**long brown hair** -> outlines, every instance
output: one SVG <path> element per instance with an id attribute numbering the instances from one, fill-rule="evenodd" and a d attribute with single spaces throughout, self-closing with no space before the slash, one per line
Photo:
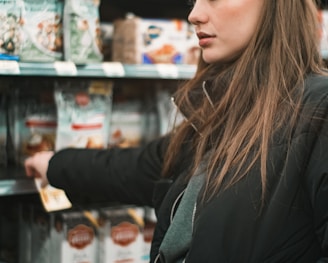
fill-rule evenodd
<path id="1" fill-rule="evenodd" d="M 255 33 L 249 44 L 235 60 L 225 64 L 208 64 L 201 60 L 194 78 L 188 81 L 179 87 L 175 95 L 175 101 L 178 107 L 186 116 L 188 120 L 179 126 L 173 133 L 165 159 L 163 172 L 165 177 L 171 174 L 179 163 L 177 157 L 182 155 L 183 145 L 191 143 L 191 168 L 190 177 L 202 161 L 204 156 L 208 153 L 205 190 L 206 197 L 210 198 L 217 193 L 220 189 L 230 187 L 244 177 L 255 164 L 259 161 L 262 186 L 262 201 L 265 195 L 268 151 L 274 132 L 288 124 L 287 135 L 287 141 L 298 118 L 301 101 L 305 76 L 310 73 L 322 74 L 322 60 L 319 47 L 317 8 L 314 0 L 265 0 L 262 14 Z M 234 173 L 227 179 L 227 173 Z"/>

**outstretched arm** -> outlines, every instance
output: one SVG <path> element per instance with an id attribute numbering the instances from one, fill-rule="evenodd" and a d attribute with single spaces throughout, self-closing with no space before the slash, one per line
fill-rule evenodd
<path id="1" fill-rule="evenodd" d="M 134 148 L 115 148 L 102 150 L 94 149 L 81 149 L 71 148 L 62 150 L 54 154 L 50 152 L 38 154 L 26 160 L 25 166 L 27 175 L 46 178 L 52 186 L 59 188 L 64 190 L 69 198 L 74 203 L 83 204 L 97 202 L 117 202 L 152 206 L 153 191 L 156 183 L 160 178 L 163 160 L 168 138 L 164 137 L 153 141 L 142 147 Z"/>

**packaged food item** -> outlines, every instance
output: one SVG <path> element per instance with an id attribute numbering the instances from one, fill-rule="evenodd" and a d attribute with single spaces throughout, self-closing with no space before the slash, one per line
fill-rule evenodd
<path id="1" fill-rule="evenodd" d="M 112 56 L 113 61 L 118 61 L 129 64 L 156 64 L 160 63 L 171 64 L 184 64 L 184 55 L 186 47 L 186 41 L 188 26 L 186 21 L 181 19 L 158 19 L 142 18 L 135 16 L 128 16 L 127 18 L 114 21 L 113 49 Z"/>
<path id="2" fill-rule="evenodd" d="M 100 0 L 66 0 L 64 7 L 64 57 L 66 61 L 71 61 L 77 64 L 83 64 L 95 62 L 100 62 L 103 60 L 102 47 L 102 39 L 100 25 L 100 19 L 99 10 Z"/>
<path id="3" fill-rule="evenodd" d="M 56 144 L 55 149 L 59 150 L 66 147 L 83 148 L 107 148 L 108 144 L 109 124 L 110 115 L 112 108 L 112 82 L 108 81 L 93 81 L 89 82 L 81 81 L 76 82 L 69 82 L 64 85 L 57 84 L 55 91 L 55 99 L 57 107 L 58 124 L 57 129 Z"/>
<path id="4" fill-rule="evenodd" d="M 20 26 L 21 20 L 21 16 L 23 4 L 22 0 L 0 0 L 0 59 L 5 60 L 19 60 L 19 53 L 20 47 L 22 43 Z"/>
<path id="5" fill-rule="evenodd" d="M 17 155 L 18 164 L 23 165 L 26 158 L 33 155 L 37 152 L 44 151 L 51 151 L 55 149 L 55 141 L 57 124 L 56 107 L 53 97 L 53 90 L 47 90 L 48 86 L 43 86 L 46 89 L 26 92 L 20 89 L 16 95 L 18 96 L 17 103 L 17 119 L 16 123 L 18 132 L 18 147 L 16 151 Z"/>
<path id="6" fill-rule="evenodd" d="M 11 146 L 13 153 L 10 153 L 10 155 L 16 165 L 22 166 L 26 158 L 40 151 L 54 150 L 55 142 L 57 120 L 56 113 L 56 107 L 53 96 L 53 87 L 48 83 L 40 81 L 37 84 L 32 81 L 25 81 L 20 83 L 21 87 L 13 87 L 9 94 L 8 111 L 8 124 Z"/>
<path id="7" fill-rule="evenodd" d="M 119 206 L 117 207 L 105 207 L 100 209 L 99 214 L 99 263 L 114 263 L 121 262 L 138 263 L 140 262 L 143 249 L 143 228 L 144 224 L 143 219 L 143 208 L 132 206 Z"/>
<path id="8" fill-rule="evenodd" d="M 44 209 L 48 212 L 58 211 L 68 209 L 72 207 L 71 203 L 66 195 L 65 191 L 64 191 L 49 184 L 45 184 L 40 178 L 35 178 L 34 180 L 37 189 Z"/>
<path id="9" fill-rule="evenodd" d="M 135 101 L 114 102 L 110 122 L 110 129 L 109 146 L 129 147 L 133 147 L 138 146 L 141 144 L 143 137 L 143 115 L 141 111 L 141 101 L 133 100 Z"/>
<path id="10" fill-rule="evenodd" d="M 54 263 L 98 263 L 98 249 L 97 212 L 94 210 L 90 211 L 72 211 L 60 212 L 56 214 L 52 228 L 52 246 L 55 254 L 53 260 Z"/>
<path id="11" fill-rule="evenodd" d="M 39 62 L 52 62 L 58 60 L 62 60 L 63 56 L 63 0 L 24 0 L 24 6 L 21 21 L 23 42 L 22 43 L 20 53 L 20 61 Z"/>

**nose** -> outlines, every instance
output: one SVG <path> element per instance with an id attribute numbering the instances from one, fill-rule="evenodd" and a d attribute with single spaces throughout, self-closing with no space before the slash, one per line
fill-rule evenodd
<path id="1" fill-rule="evenodd" d="M 197 25 L 203 23 L 205 23 L 207 20 L 207 16 L 206 12 L 204 12 L 200 4 L 202 2 L 200 1 L 195 1 L 194 5 L 188 16 L 188 21 L 192 24 Z"/>

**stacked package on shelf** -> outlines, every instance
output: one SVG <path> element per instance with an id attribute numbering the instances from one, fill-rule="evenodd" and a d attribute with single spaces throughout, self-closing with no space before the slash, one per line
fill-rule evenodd
<path id="1" fill-rule="evenodd" d="M 143 134 L 143 121 L 144 117 L 141 108 L 141 101 L 132 101 L 130 102 L 123 102 L 113 103 L 113 109 L 110 124 L 111 129 L 109 139 L 109 147 L 117 146 L 122 147 L 132 147 L 141 145 Z"/>
<path id="2" fill-rule="evenodd" d="M 103 60 L 102 47 L 102 39 L 100 25 L 100 19 L 99 10 L 100 0 L 66 0 L 64 8 L 64 59 L 67 61 L 71 61 L 77 64 L 82 64 L 100 62 Z"/>
<path id="3" fill-rule="evenodd" d="M 17 261 L 19 263 L 91 263 L 115 263 L 119 262 L 140 263 L 144 263 L 149 262 L 150 252 L 150 247 L 156 223 L 156 218 L 153 208 L 130 205 L 123 205 L 97 206 L 83 210 L 74 209 L 63 211 L 58 211 L 51 213 L 46 212 L 39 203 L 31 202 L 20 203 L 18 209 L 18 233 L 19 239 Z"/>
<path id="4" fill-rule="evenodd" d="M 100 2 L 93 0 L 0 0 L 0 59 L 5 60 L 18 60 L 26 62 L 51 62 L 63 60 L 67 61 L 71 61 L 77 64 L 83 64 L 103 61 L 102 44 L 102 33 L 100 25 L 100 21 L 99 8 Z"/>
<path id="5" fill-rule="evenodd" d="M 52 85 L 49 88 L 49 84 L 44 82 L 38 83 L 38 88 L 34 87 L 35 83 L 27 81 L 21 85 L 26 87 L 30 87 L 30 90 L 14 88 L 10 94 L 9 113 L 9 121 L 10 137 L 13 143 L 14 151 L 13 161 L 18 165 L 22 165 L 27 157 L 31 156 L 37 152 L 41 151 L 54 150 L 55 142 L 57 120 L 56 113 L 56 106 L 53 99 Z"/>
<path id="6" fill-rule="evenodd" d="M 159 135 L 158 128 L 158 113 L 156 107 L 156 102 L 153 95 L 155 88 L 153 82 L 146 82 L 115 83 L 115 95 L 113 98 L 113 104 L 110 122 L 109 147 L 117 146 L 122 148 L 127 147 L 134 147 L 139 146 L 155 138 Z"/>
<path id="7" fill-rule="evenodd" d="M 32 203 L 25 203 L 20 206 L 19 219 L 19 253 L 18 258 L 20 263 L 83 263 L 87 262 L 92 263 L 98 263 L 98 245 L 97 222 L 97 215 L 96 210 L 88 211 L 81 211 L 73 210 L 50 213 L 46 212 L 40 204 Z"/>
<path id="8" fill-rule="evenodd" d="M 98 240 L 97 219 L 97 215 L 96 211 L 75 211 L 71 210 L 71 211 L 57 213 L 54 217 L 51 229 L 52 263 L 86 263 L 84 262 L 94 263 L 98 263 Z"/>
<path id="9" fill-rule="evenodd" d="M 88 82 L 84 81 L 66 82 L 65 84 L 57 83 L 55 89 L 55 99 L 57 107 L 58 124 L 57 129 L 56 143 L 55 148 L 58 150 L 68 147 L 81 148 L 107 148 L 108 144 L 108 138 L 110 122 L 110 116 L 112 109 L 112 82 L 108 81 L 92 81 Z"/>
<path id="10" fill-rule="evenodd" d="M 5 60 L 19 60 L 19 53 L 20 47 L 22 43 L 20 27 L 21 20 L 21 16 L 23 4 L 22 0 L 0 0 L 0 59 Z"/>
<path id="11" fill-rule="evenodd" d="M 63 10 L 63 0 L 49 0 L 45 1 L 33 0 L 23 0 L 24 4 L 21 19 L 22 43 L 20 53 L 20 61 L 39 62 L 50 62 L 60 60 L 62 60 L 63 54 L 63 20 L 62 16 Z"/>
<path id="12" fill-rule="evenodd" d="M 143 208 L 128 206 L 121 206 L 117 207 L 101 208 L 99 214 L 99 234 L 100 238 L 99 243 L 99 263 L 111 263 L 122 262 L 137 263 L 141 262 L 142 254 L 144 245 L 143 236 L 143 231 L 144 223 L 143 219 L 144 215 L 143 212 L 144 212 Z"/>
<path id="13" fill-rule="evenodd" d="M 112 60 L 128 64 L 157 64 L 161 63 L 172 64 L 184 64 L 191 63 L 191 58 L 187 55 L 191 53 L 193 54 L 198 53 L 193 50 L 197 47 L 197 42 L 194 42 L 194 45 L 190 45 L 190 41 L 194 41 L 194 38 L 190 38 L 190 28 L 186 20 L 180 19 L 158 19 L 142 18 L 134 16 L 128 16 L 124 19 L 117 19 L 114 23 L 113 45 Z M 196 60 L 194 63 L 191 64 L 196 64 Z"/>

